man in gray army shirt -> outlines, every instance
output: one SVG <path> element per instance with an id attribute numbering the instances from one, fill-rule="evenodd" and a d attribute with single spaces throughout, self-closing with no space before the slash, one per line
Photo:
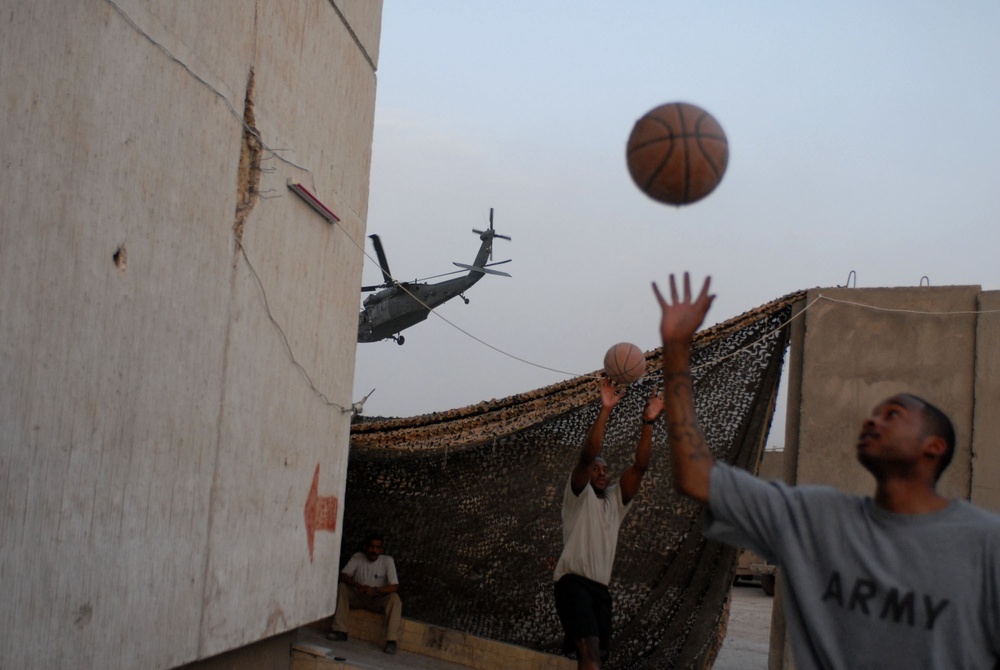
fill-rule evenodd
<path id="1" fill-rule="evenodd" d="M 786 485 L 757 479 L 746 472 L 715 461 L 696 416 L 690 366 L 692 340 L 713 301 L 707 278 L 698 296 L 693 300 L 687 273 L 681 297 L 671 274 L 669 302 L 653 284 L 662 312 L 664 397 L 675 489 L 706 506 L 706 536 L 750 548 L 779 563 L 788 629 L 797 670 L 816 668 L 871 669 L 912 668 L 1000 668 L 1000 518 L 961 500 L 946 499 L 935 490 L 938 478 L 951 460 L 955 439 L 952 423 L 941 411 L 920 397 L 902 392 L 879 403 L 863 423 L 856 447 L 858 460 L 877 480 L 873 498 L 846 495 L 830 487 Z"/>

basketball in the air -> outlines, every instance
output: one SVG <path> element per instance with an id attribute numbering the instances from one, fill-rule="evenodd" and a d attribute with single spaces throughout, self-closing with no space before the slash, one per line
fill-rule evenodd
<path id="1" fill-rule="evenodd" d="M 622 342 L 612 346 L 607 352 L 604 359 L 604 370 L 607 376 L 615 383 L 621 385 L 627 385 L 639 379 L 645 374 L 646 362 L 644 354 L 636 345 L 626 342 Z"/>
<path id="2" fill-rule="evenodd" d="M 695 105 L 682 102 L 676 102 L 662 105 L 651 110 L 636 122 L 627 144 L 627 165 L 632 178 L 638 187 L 651 198 L 666 204 L 681 205 L 693 203 L 707 196 L 718 186 L 726 170 L 729 154 L 727 138 L 721 126 L 711 114 Z"/>

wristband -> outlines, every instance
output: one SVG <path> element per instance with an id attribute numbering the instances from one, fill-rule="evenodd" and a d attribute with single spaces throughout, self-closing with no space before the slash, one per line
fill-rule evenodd
<path id="1" fill-rule="evenodd" d="M 659 417 L 649 420 L 643 419 L 642 422 L 645 425 L 651 425 L 655 424 L 658 418 Z"/>

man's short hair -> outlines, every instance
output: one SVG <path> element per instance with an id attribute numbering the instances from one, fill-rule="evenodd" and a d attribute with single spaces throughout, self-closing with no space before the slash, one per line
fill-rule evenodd
<path id="1" fill-rule="evenodd" d="M 903 395 L 919 402 L 922 407 L 921 413 L 923 418 L 924 434 L 939 437 L 946 442 L 946 450 L 939 461 L 938 468 L 935 474 L 935 480 L 939 479 L 944 470 L 949 466 L 954 454 L 956 439 L 954 428 L 950 418 L 941 410 L 921 397 L 907 393 Z"/>
<path id="2" fill-rule="evenodd" d="M 381 542 L 384 546 L 384 537 L 380 532 L 374 531 L 368 534 L 365 540 L 365 545 L 366 547 L 371 544 L 372 541 L 377 540 Z"/>

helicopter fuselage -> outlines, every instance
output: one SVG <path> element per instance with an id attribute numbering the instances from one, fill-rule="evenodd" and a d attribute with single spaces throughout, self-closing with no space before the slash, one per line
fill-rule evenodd
<path id="1" fill-rule="evenodd" d="M 462 294 L 481 279 L 486 273 L 509 276 L 508 274 L 487 268 L 494 237 L 509 238 L 495 233 L 492 227 L 492 210 L 490 228 L 486 231 L 474 231 L 480 234 L 481 244 L 475 259 L 472 265 L 454 264 L 469 270 L 464 276 L 434 283 L 416 282 L 396 282 L 368 296 L 363 302 L 363 308 L 359 315 L 358 330 L 358 342 L 375 342 L 387 339 L 395 339 L 400 345 L 404 341 L 399 332 L 428 318 L 430 311 L 447 301 Z M 384 270 L 386 280 L 390 279 L 389 273 Z"/>
<path id="2" fill-rule="evenodd" d="M 390 338 L 407 328 L 427 319 L 431 310 L 463 292 L 481 279 L 484 273 L 471 271 L 468 275 L 434 284 L 402 283 L 379 291 L 367 297 L 363 303 L 364 309 L 359 315 L 358 334 L 358 342 L 375 342 Z"/>

